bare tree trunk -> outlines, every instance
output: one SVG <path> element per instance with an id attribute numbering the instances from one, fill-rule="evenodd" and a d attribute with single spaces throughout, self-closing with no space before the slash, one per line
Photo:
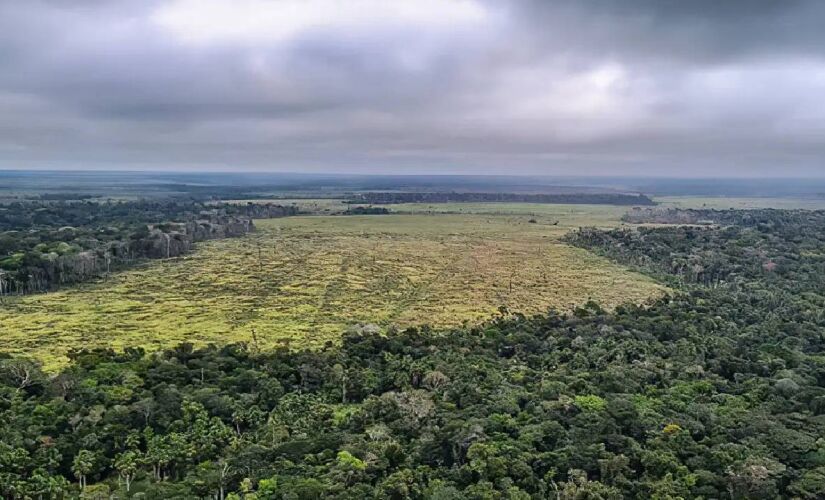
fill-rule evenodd
<path id="1" fill-rule="evenodd" d="M 219 500 L 225 500 L 225 489 L 224 484 L 227 473 L 229 469 L 229 464 L 225 462 L 222 466 L 221 471 L 220 483 L 219 496 Z"/>

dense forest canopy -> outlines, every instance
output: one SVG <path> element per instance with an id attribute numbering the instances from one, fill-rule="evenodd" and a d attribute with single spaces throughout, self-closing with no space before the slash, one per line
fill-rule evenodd
<path id="1" fill-rule="evenodd" d="M 255 343 L 194 350 L 189 344 L 152 356 L 140 350 L 73 352 L 71 365 L 56 376 L 47 376 L 31 360 L 4 358 L 0 364 L 0 494 L 10 498 L 84 495 L 90 498 L 144 494 L 145 498 L 436 498 L 440 499 L 801 498 L 825 497 L 825 229 L 824 212 L 762 211 L 725 213 L 726 227 L 677 227 L 579 231 L 568 240 L 670 281 L 678 291 L 647 305 L 626 305 L 609 312 L 590 302 L 568 314 L 553 313 L 529 318 L 505 311 L 490 323 L 449 332 L 415 329 L 384 336 L 367 327 L 353 329 L 341 344 L 318 351 L 260 352 Z"/>

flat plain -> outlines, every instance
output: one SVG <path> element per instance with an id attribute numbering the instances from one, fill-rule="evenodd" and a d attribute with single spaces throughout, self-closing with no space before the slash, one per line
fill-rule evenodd
<path id="1" fill-rule="evenodd" d="M 674 196 L 670 197 L 656 197 L 655 199 L 662 207 L 685 208 L 691 208 L 696 209 L 703 208 L 720 210 L 733 209 L 759 209 L 763 208 L 784 209 L 790 209 L 821 210 L 825 209 L 825 198 L 821 197 L 796 198 L 788 197 L 710 197 L 688 196 Z"/>
<path id="2" fill-rule="evenodd" d="M 35 356 L 50 370 L 65 364 L 70 348 L 105 346 L 117 348 L 139 345 L 153 351 L 185 341 L 198 344 L 246 341 L 261 347 L 318 347 L 338 340 L 347 327 L 368 321 L 384 329 L 428 324 L 439 329 L 487 320 L 503 306 L 514 312 L 539 313 L 551 308 L 565 310 L 592 299 L 609 308 L 625 302 L 642 302 L 666 290 L 647 277 L 628 271 L 586 251 L 563 244 L 559 238 L 576 225 L 619 225 L 612 207 L 544 207 L 542 215 L 531 215 L 531 207 L 522 207 L 529 215 L 487 215 L 483 212 L 507 207 L 477 207 L 476 213 L 427 215 L 351 216 L 309 216 L 255 221 L 258 230 L 247 237 L 206 242 L 186 257 L 151 262 L 97 282 L 40 295 L 5 298 L 0 309 L 4 351 Z"/>

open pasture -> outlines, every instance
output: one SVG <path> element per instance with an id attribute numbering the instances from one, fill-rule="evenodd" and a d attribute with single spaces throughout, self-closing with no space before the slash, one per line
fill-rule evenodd
<path id="1" fill-rule="evenodd" d="M 318 347 L 336 339 L 352 324 L 370 322 L 385 328 L 427 324 L 442 328 L 483 321 L 495 314 L 500 306 L 527 314 L 543 312 L 549 308 L 566 309 L 592 299 L 608 307 L 629 301 L 640 302 L 663 292 L 663 288 L 646 277 L 628 271 L 597 256 L 559 241 L 579 217 L 547 214 L 530 224 L 528 216 L 466 215 L 421 215 L 298 217 L 256 221 L 258 232 L 243 238 L 212 241 L 200 244 L 196 252 L 181 258 L 148 262 L 139 268 L 115 274 L 107 280 L 41 295 L 5 299 L 0 308 L 3 351 L 36 356 L 52 369 L 66 362 L 65 353 L 73 347 L 110 346 L 116 348 L 139 345 L 152 350 L 187 341 L 197 344 L 245 341 L 262 347 Z"/>
<path id="2" fill-rule="evenodd" d="M 275 204 L 288 206 L 292 205 L 296 206 L 304 213 L 319 215 L 328 215 L 333 214 L 347 210 L 348 206 L 344 199 L 338 198 L 265 198 L 261 199 L 225 200 L 221 202 L 241 205 L 245 205 L 249 203 L 260 204 Z"/>
<path id="3" fill-rule="evenodd" d="M 506 216 L 526 216 L 544 224 L 557 224 L 561 228 L 572 228 L 587 226 L 611 227 L 617 225 L 621 217 L 628 211 L 629 207 L 609 205 L 568 204 L 512 203 L 504 202 L 500 203 L 413 203 L 384 205 L 394 213 L 416 214 L 421 215 L 450 214 L 464 214 Z"/>
<path id="4" fill-rule="evenodd" d="M 732 209 L 758 209 L 762 208 L 820 210 L 825 209 L 825 198 L 820 197 L 715 197 L 681 196 L 673 196 L 669 197 L 658 197 L 654 199 L 664 207 L 701 209 L 702 208 L 721 210 Z"/>

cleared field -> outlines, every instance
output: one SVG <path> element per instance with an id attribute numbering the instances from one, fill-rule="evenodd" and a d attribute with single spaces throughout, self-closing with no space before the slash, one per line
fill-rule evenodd
<path id="1" fill-rule="evenodd" d="M 607 205 L 569 204 L 513 203 L 478 202 L 480 203 L 413 203 L 380 205 L 395 214 L 435 215 L 440 214 L 517 215 L 522 215 L 552 223 L 558 221 L 561 227 L 578 227 L 582 225 L 613 226 L 630 207 Z M 348 207 L 373 206 L 365 204 L 347 204 L 344 199 L 328 198 L 283 198 L 277 199 L 243 200 L 229 200 L 225 202 L 238 204 L 255 203 L 272 203 L 297 206 L 304 212 L 321 215 L 346 211 Z"/>
<path id="2" fill-rule="evenodd" d="M 678 197 L 656 197 L 655 200 L 665 207 L 684 208 L 737 209 L 754 209 L 763 208 L 820 210 L 825 208 L 825 198 L 820 199 L 814 198 L 791 198 L 769 197 L 699 197 L 682 196 Z"/>
<path id="3" fill-rule="evenodd" d="M 346 210 L 349 205 L 345 203 L 345 199 L 333 198 L 274 198 L 272 199 L 227 200 L 222 201 L 222 203 L 229 203 L 243 205 L 250 203 L 265 204 L 295 205 L 303 212 L 308 212 L 314 214 L 322 214 L 335 213 Z"/>
<path id="4" fill-rule="evenodd" d="M 529 215 L 570 221 L 575 224 L 590 221 L 596 224 L 610 224 L 623 215 L 629 207 L 606 205 L 515 203 L 417 203 L 385 205 L 392 213 L 431 214 L 475 214 L 498 215 Z M 664 207 L 683 208 L 742 209 L 774 208 L 779 209 L 805 209 L 814 210 L 825 209 L 825 198 L 757 197 L 709 197 L 687 196 L 655 196 L 655 201 Z M 264 203 L 293 204 L 308 212 L 319 214 L 344 211 L 348 206 L 343 199 L 325 198 L 296 198 L 290 199 L 234 200 L 229 203 Z"/>
<path id="5" fill-rule="evenodd" d="M 65 354 L 72 347 L 140 345 L 152 350 L 186 341 L 198 344 L 256 340 L 259 347 L 287 346 L 316 347 L 337 339 L 348 326 L 366 321 L 384 327 L 429 324 L 440 328 L 488 319 L 500 306 L 526 313 L 537 313 L 551 308 L 566 309 L 592 298 L 608 308 L 627 301 L 640 302 L 665 291 L 650 279 L 628 271 L 590 253 L 558 242 L 571 225 L 585 221 L 578 215 L 548 215 L 530 224 L 528 216 L 444 215 L 411 215 L 332 217 L 298 217 L 257 221 L 259 232 L 244 238 L 206 242 L 187 257 L 147 263 L 141 268 L 116 274 L 107 281 L 42 295 L 6 299 L 0 307 L 1 350 L 35 356 L 54 369 L 66 361 Z"/>
<path id="6" fill-rule="evenodd" d="M 511 216 L 518 215 L 530 217 L 541 223 L 557 223 L 560 228 L 569 228 L 585 226 L 615 226 L 623 214 L 627 212 L 630 207 L 607 205 L 516 203 L 443 203 L 427 204 L 410 203 L 402 204 L 385 205 L 388 209 L 395 213 L 417 214 L 424 215 L 447 214 L 467 214 Z"/>

